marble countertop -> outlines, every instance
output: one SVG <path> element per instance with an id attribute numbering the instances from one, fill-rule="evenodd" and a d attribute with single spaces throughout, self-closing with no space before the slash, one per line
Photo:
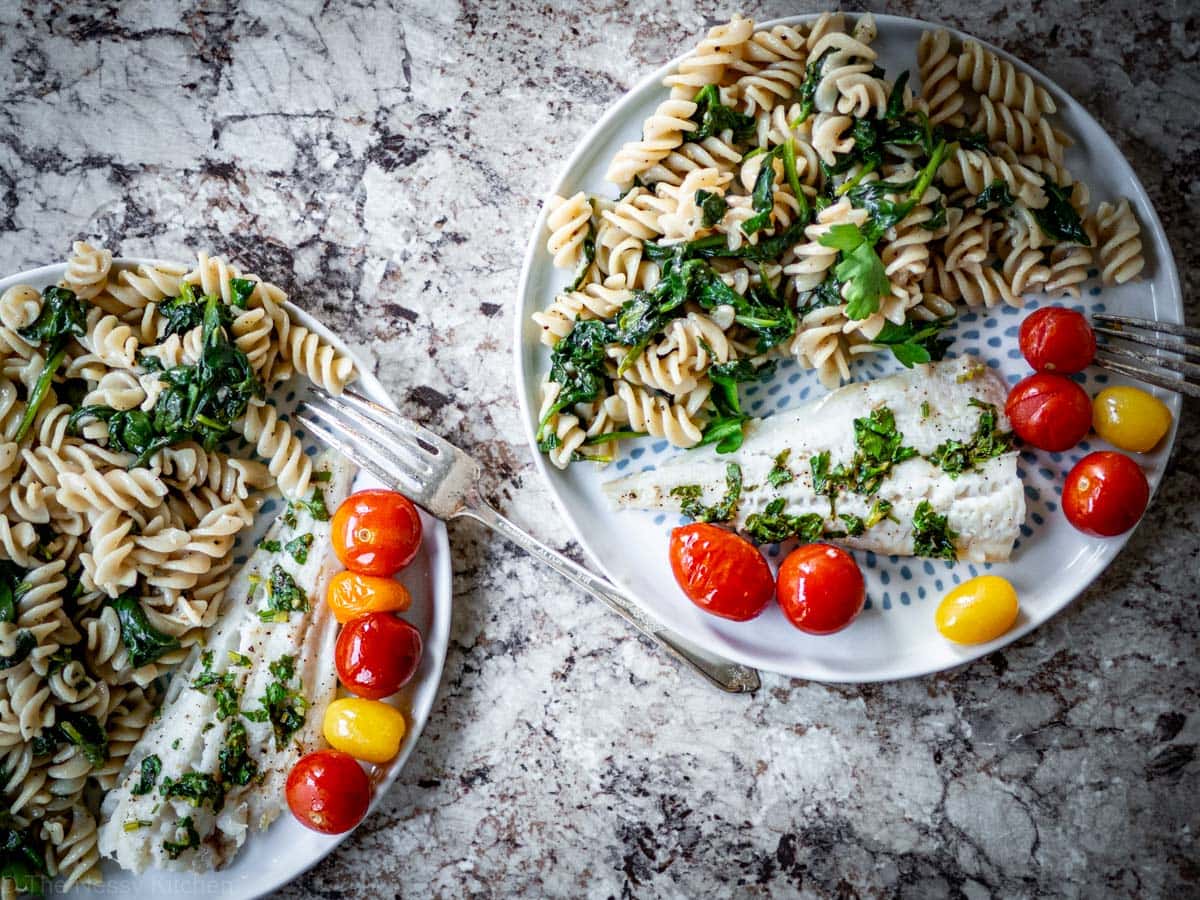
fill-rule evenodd
<path id="1" fill-rule="evenodd" d="M 768 676 L 756 697 L 723 697 L 656 654 L 607 612 L 474 523 L 454 523 L 456 610 L 441 695 L 411 763 L 380 809 L 334 854 L 283 892 L 285 896 L 691 896 L 1200 896 L 1197 572 L 1200 568 L 1200 409 L 1188 403 L 1175 458 L 1149 515 L 1113 567 L 1070 609 L 1008 649 L 960 670 L 885 686 L 827 686 Z M 523 245 L 550 180 L 589 125 L 631 85 L 731 11 L 715 3 L 631 4 L 594 0 L 573 4 L 444 2 L 226 2 L 80 4 L 0 3 L 0 272 L 12 272 L 62 258 L 74 238 L 91 237 L 126 255 L 173 256 L 206 247 L 280 281 L 363 354 L 403 408 L 483 460 L 496 504 L 533 533 L 577 555 L 530 463 L 510 377 L 511 310 Z M 1171 238 L 1193 321 L 1200 320 L 1200 245 L 1193 237 L 1200 156 L 1200 26 L 1194 5 L 986 0 L 965 4 L 910 0 L 887 10 L 951 23 L 1018 53 L 1069 89 L 1113 134 L 1146 185 Z M 809 3 L 747 2 L 743 11 L 759 20 L 812 8 Z"/>

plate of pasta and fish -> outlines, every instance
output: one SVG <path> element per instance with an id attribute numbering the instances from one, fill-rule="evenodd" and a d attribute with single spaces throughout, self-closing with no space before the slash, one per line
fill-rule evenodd
<path id="1" fill-rule="evenodd" d="M 271 891 L 322 859 L 342 838 L 307 829 L 286 812 L 285 783 L 300 761 L 327 746 L 321 723 L 340 692 L 333 656 L 339 626 L 325 598 L 341 567 L 332 536 L 340 506 L 350 493 L 381 485 L 289 422 L 312 384 L 337 395 L 349 384 L 378 403 L 392 403 L 377 379 L 359 370 L 343 344 L 270 282 L 202 252 L 191 265 L 115 258 L 109 251 L 77 241 L 68 261 L 0 280 L 0 416 L 3 513 L 0 522 L 0 731 L 4 896 L 33 891 L 156 896 L 205 891 L 248 897 Z M 400 723 L 398 752 L 364 770 L 372 807 L 395 780 L 421 732 L 436 693 L 448 635 L 450 587 L 449 551 L 444 526 L 427 516 L 421 521 L 425 538 L 391 593 L 404 596 L 403 619 L 425 645 L 414 677 L 387 702 Z"/>
<path id="2" fill-rule="evenodd" d="M 1041 624 L 1086 588 L 1120 550 L 1160 479 L 1174 440 L 1179 398 L 1090 366 L 1096 345 L 1087 316 L 1114 313 L 1173 323 L 1183 320 L 1178 277 L 1161 225 L 1133 170 L 1101 126 L 1063 90 L 1020 61 L 969 35 L 901 17 L 827 13 L 759 24 L 738 16 L 711 29 L 690 52 L 651 74 L 610 109 L 580 143 L 543 209 L 525 256 L 515 343 L 517 377 L 531 448 L 564 516 L 593 560 L 652 616 L 716 654 L 795 677 L 852 682 L 900 678 L 943 670 L 1002 647 Z M 1133 409 L 1150 437 L 1126 442 Z"/>

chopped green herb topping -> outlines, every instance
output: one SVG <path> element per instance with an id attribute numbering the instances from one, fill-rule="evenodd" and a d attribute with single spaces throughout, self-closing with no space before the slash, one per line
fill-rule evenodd
<path id="1" fill-rule="evenodd" d="M 231 666 L 242 667 L 248 667 L 252 665 L 252 661 L 249 656 L 233 650 L 229 650 L 228 654 Z"/>
<path id="2" fill-rule="evenodd" d="M 131 788 L 131 794 L 136 795 L 144 795 L 150 793 L 153 789 L 161 772 L 162 766 L 160 758 L 156 755 L 152 754 L 143 759 L 140 766 L 140 778 L 137 784 Z"/>
<path id="3" fill-rule="evenodd" d="M 202 671 L 190 685 L 195 689 L 203 692 L 212 687 L 217 706 L 217 718 L 222 721 L 237 713 L 240 700 L 240 692 L 236 683 L 236 675 L 229 671 L 218 673 L 212 669 L 213 653 L 210 649 L 201 654 Z"/>
<path id="4" fill-rule="evenodd" d="M 307 562 L 308 553 L 314 541 L 314 536 L 310 532 L 296 537 L 285 545 L 284 548 L 298 564 L 303 565 Z"/>
<path id="5" fill-rule="evenodd" d="M 123 823 L 123 830 L 128 833 L 134 832 L 142 828 L 150 827 L 152 822 L 148 820 L 128 820 Z"/>
<path id="6" fill-rule="evenodd" d="M 952 479 L 964 472 L 979 468 L 990 459 L 995 458 L 1013 449 L 1012 433 L 999 430 L 997 426 L 998 415 L 995 406 L 972 398 L 969 402 L 981 410 L 975 433 L 967 443 L 956 440 L 948 440 L 939 445 L 929 457 L 930 461 L 945 471 Z"/>
<path id="7" fill-rule="evenodd" d="M 177 780 L 165 776 L 159 789 L 163 799 L 182 798 L 195 808 L 200 808 L 204 803 L 208 803 L 213 812 L 217 813 L 223 808 L 225 800 L 225 791 L 223 785 L 211 775 L 195 771 L 184 772 Z"/>
<path id="8" fill-rule="evenodd" d="M 742 488 L 742 472 L 739 465 L 732 463 L 726 467 L 726 492 L 721 501 L 711 507 L 705 507 L 700 501 L 703 491 L 699 485 L 686 485 L 675 487 L 670 491 L 670 495 L 680 500 L 682 514 L 699 522 L 725 522 L 734 517 Z"/>
<path id="9" fill-rule="evenodd" d="M 295 662 L 293 656 L 285 655 L 269 665 L 269 671 L 276 680 L 269 684 L 265 694 L 260 701 L 260 709 L 243 711 L 245 718 L 257 722 L 270 722 L 273 728 L 277 749 L 282 749 L 293 734 L 303 726 L 307 709 L 307 702 L 300 690 L 299 680 L 294 688 L 290 685 L 295 676 Z"/>
<path id="10" fill-rule="evenodd" d="M 199 846 L 200 838 L 194 826 L 192 818 L 188 816 L 179 819 L 175 827 L 175 836 L 178 840 L 180 830 L 184 831 L 185 836 L 182 840 L 170 841 L 163 841 L 162 847 L 170 859 L 175 860 L 185 851 Z"/>
<path id="11" fill-rule="evenodd" d="M 816 513 L 807 513 L 799 516 L 787 514 L 784 510 L 786 503 L 784 497 L 779 497 L 769 503 L 762 513 L 753 514 L 747 518 L 744 530 L 747 536 L 757 543 L 778 543 L 792 537 L 797 537 L 806 542 L 819 541 L 823 531 L 823 517 Z"/>
<path id="12" fill-rule="evenodd" d="M 239 721 L 235 720 L 229 727 L 223 747 L 219 752 L 219 772 L 221 780 L 226 786 L 246 786 L 258 773 L 258 766 L 248 755 L 248 740 L 245 726 Z"/>
<path id="13" fill-rule="evenodd" d="M 948 525 L 947 516 L 936 513 L 930 503 L 923 499 L 916 509 L 913 517 L 914 555 L 937 558 L 953 561 L 957 558 L 953 540 L 958 536 Z"/>
<path id="14" fill-rule="evenodd" d="M 272 539 L 264 539 L 259 542 L 258 547 L 272 553 L 280 552 L 282 548 L 282 545 L 280 541 Z"/>
<path id="15" fill-rule="evenodd" d="M 306 612 L 309 608 L 308 598 L 290 575 L 277 563 L 272 568 L 267 587 L 267 607 L 259 611 L 260 620 L 275 622 L 285 622 L 291 612 Z"/>
<path id="16" fill-rule="evenodd" d="M 775 457 L 773 467 L 767 475 L 767 481 L 772 486 L 777 488 L 794 480 L 794 474 L 787 468 L 787 464 L 791 450 L 785 448 L 782 452 Z"/>

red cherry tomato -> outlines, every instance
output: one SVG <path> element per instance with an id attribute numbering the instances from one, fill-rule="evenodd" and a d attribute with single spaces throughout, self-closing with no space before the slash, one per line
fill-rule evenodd
<path id="1" fill-rule="evenodd" d="M 675 579 L 691 601 L 708 613 L 735 621 L 746 621 L 759 615 L 769 603 L 774 589 L 774 583 L 769 566 L 757 548 L 740 536 L 710 524 L 698 523 L 673 529 L 670 542 L 670 560 Z"/>
<path id="2" fill-rule="evenodd" d="M 335 650 L 335 662 L 339 680 L 355 695 L 370 699 L 381 699 L 394 693 L 411 679 L 417 668 L 422 652 L 422 641 L 419 631 L 410 624 L 386 612 L 375 612 L 352 620 L 343 627 L 337 639 Z"/>
<path id="3" fill-rule="evenodd" d="M 1074 446 L 1088 434 L 1091 426 L 1091 401 L 1081 386 L 1065 376 L 1048 373 L 1038 373 L 1024 379 L 1012 388 L 1007 399 L 1006 412 L 1017 435 L 1030 445 L 1048 451 L 1064 451 Z"/>
<path id="4" fill-rule="evenodd" d="M 420 546 L 422 531 L 419 515 L 415 506 L 401 494 L 390 490 L 374 489 L 353 493 L 339 507 L 332 519 L 332 536 L 335 553 L 346 568 L 360 574 L 390 577 L 411 562 Z"/>
<path id="5" fill-rule="evenodd" d="M 353 828 L 363 819 L 369 805 L 371 794 L 368 776 L 355 759 L 347 753 L 336 750 L 320 750 L 306 755 L 297 761 L 288 776 L 285 791 L 288 804 L 293 814 L 302 825 L 324 834 L 340 834 Z"/>
<path id="6" fill-rule="evenodd" d="M 1109 537 L 1121 534 L 1132 528 L 1142 516 L 1148 503 L 1150 490 L 1144 474 L 1136 462 L 1124 454 L 1110 451 L 1099 451 L 1087 455 L 1074 466 L 1065 479 L 1062 501 L 1064 513 L 1071 524 L 1081 531 L 1095 536 Z"/>
<path id="7" fill-rule="evenodd" d="M 777 591 L 778 601 L 786 617 L 799 630 L 816 635 L 832 634 L 848 626 L 860 614 L 865 602 L 865 584 L 862 574 L 854 560 L 847 552 L 831 545 L 818 543 L 800 546 L 788 555 L 779 569 Z"/>
<path id="8" fill-rule="evenodd" d="M 1019 344 L 1026 359 L 1034 369 L 1041 372 L 1052 371 L 1067 374 L 1080 372 L 1091 364 L 1096 350 L 1095 335 L 1087 320 L 1081 313 L 1061 307 L 1047 307 L 1035 311 L 1024 320 L 1019 330 Z"/>

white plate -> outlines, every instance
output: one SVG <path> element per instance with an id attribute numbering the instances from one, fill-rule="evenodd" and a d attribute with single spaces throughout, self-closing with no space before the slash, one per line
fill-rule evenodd
<path id="1" fill-rule="evenodd" d="M 71 897 L 125 897 L 152 900 L 166 896 L 217 896 L 231 900 L 261 896 L 284 885 L 323 859 L 350 833 L 328 837 L 301 826 L 286 809 L 266 832 L 252 832 L 231 865 L 217 872 L 192 874 L 150 870 L 138 876 L 120 869 L 110 860 L 103 864 L 105 883 L 94 888 L 75 887 Z M 424 648 L 420 666 L 412 681 L 390 701 L 407 710 L 408 729 L 399 753 L 390 764 L 371 768 L 374 787 L 371 809 L 375 809 L 401 771 L 419 737 L 434 702 L 446 654 L 451 616 L 451 560 L 446 528 L 442 522 L 422 513 L 423 540 L 420 552 L 399 578 L 412 594 L 412 607 L 402 616 L 421 631 Z M 40 268 L 0 280 L 0 292 L 13 284 L 26 283 L 38 288 L 57 283 L 66 270 L 63 264 Z M 267 501 L 252 527 L 240 537 L 234 553 L 243 554 L 259 540 L 281 508 L 278 501 Z M 289 303 L 287 308 L 293 319 L 345 353 L 353 355 L 343 342 L 309 314 Z M 374 375 L 360 367 L 356 390 L 394 410 L 395 404 Z M 274 392 L 271 398 L 282 411 L 292 409 L 298 400 L 293 379 Z M 353 491 L 384 486 L 367 472 L 359 472 L 353 484 Z M 321 446 L 298 430 L 309 456 Z M 114 261 L 114 266 L 132 266 L 149 260 L 125 259 Z"/>
<path id="2" fill-rule="evenodd" d="M 687 601 L 671 576 L 667 552 L 669 530 L 682 518 L 636 511 L 614 512 L 599 490 L 600 483 L 684 452 L 648 438 L 625 446 L 619 462 L 603 470 L 580 463 L 561 473 L 536 450 L 535 433 L 539 383 L 548 368 L 548 355 L 529 316 L 547 305 L 572 277 L 552 267 L 545 245 L 545 208 L 528 246 L 522 273 L 515 342 L 517 381 L 528 437 L 537 465 L 574 533 L 592 559 L 654 618 L 713 652 L 762 669 L 822 681 L 861 682 L 888 680 L 936 672 L 987 654 L 1019 638 L 1062 609 L 1103 571 L 1129 538 L 1092 539 L 1074 530 L 1063 518 L 1057 503 L 1063 476 L 1074 462 L 1103 443 L 1090 439 L 1066 455 L 1024 450 L 1020 466 L 1030 506 L 1023 536 L 1010 563 L 990 566 L 856 554 L 867 578 L 868 606 L 855 625 L 831 637 L 809 637 L 791 627 L 774 604 L 756 620 L 739 624 L 708 616 Z M 1092 281 L 1082 301 L 1059 300 L 1081 310 L 1117 312 L 1176 322 L 1183 320 L 1179 280 L 1161 224 L 1132 169 L 1102 127 L 1066 93 L 1043 76 L 997 48 L 986 45 L 1047 85 L 1059 106 L 1059 123 L 1078 143 L 1067 154 L 1068 169 L 1091 187 L 1093 202 L 1128 196 L 1142 225 L 1147 264 L 1143 281 L 1101 290 Z M 1022 613 L 1014 629 L 995 642 L 972 647 L 953 646 L 939 637 L 933 626 L 933 609 L 947 589 L 985 569 L 1011 579 L 1020 594 Z M 614 197 L 617 190 L 602 179 L 608 162 L 624 141 L 638 138 L 643 120 L 667 94 L 660 81 L 676 67 L 678 59 L 644 79 L 603 116 L 580 144 L 552 192 L 567 196 L 581 189 Z M 1005 307 L 964 315 L 949 333 L 956 338 L 950 354 L 971 350 L 982 354 L 1012 382 L 1030 373 L 1017 347 L 1016 328 L 1026 312 L 1047 301 L 1030 298 L 1024 312 Z M 743 390 L 746 405 L 759 416 L 823 394 L 816 377 L 792 364 L 783 364 L 770 385 Z M 909 68 L 916 84 L 915 47 L 922 31 L 935 26 L 905 18 L 880 15 L 876 48 L 891 78 Z M 1174 426 L 1158 451 L 1140 459 L 1153 489 L 1158 485 L 1175 436 Z M 900 368 L 889 355 L 876 354 L 854 372 L 856 379 L 873 378 Z M 1092 368 L 1083 383 L 1091 394 L 1104 384 L 1122 381 Z M 1158 391 L 1178 420 L 1179 397 Z M 761 27 L 810 21 L 813 15 L 766 22 Z"/>

